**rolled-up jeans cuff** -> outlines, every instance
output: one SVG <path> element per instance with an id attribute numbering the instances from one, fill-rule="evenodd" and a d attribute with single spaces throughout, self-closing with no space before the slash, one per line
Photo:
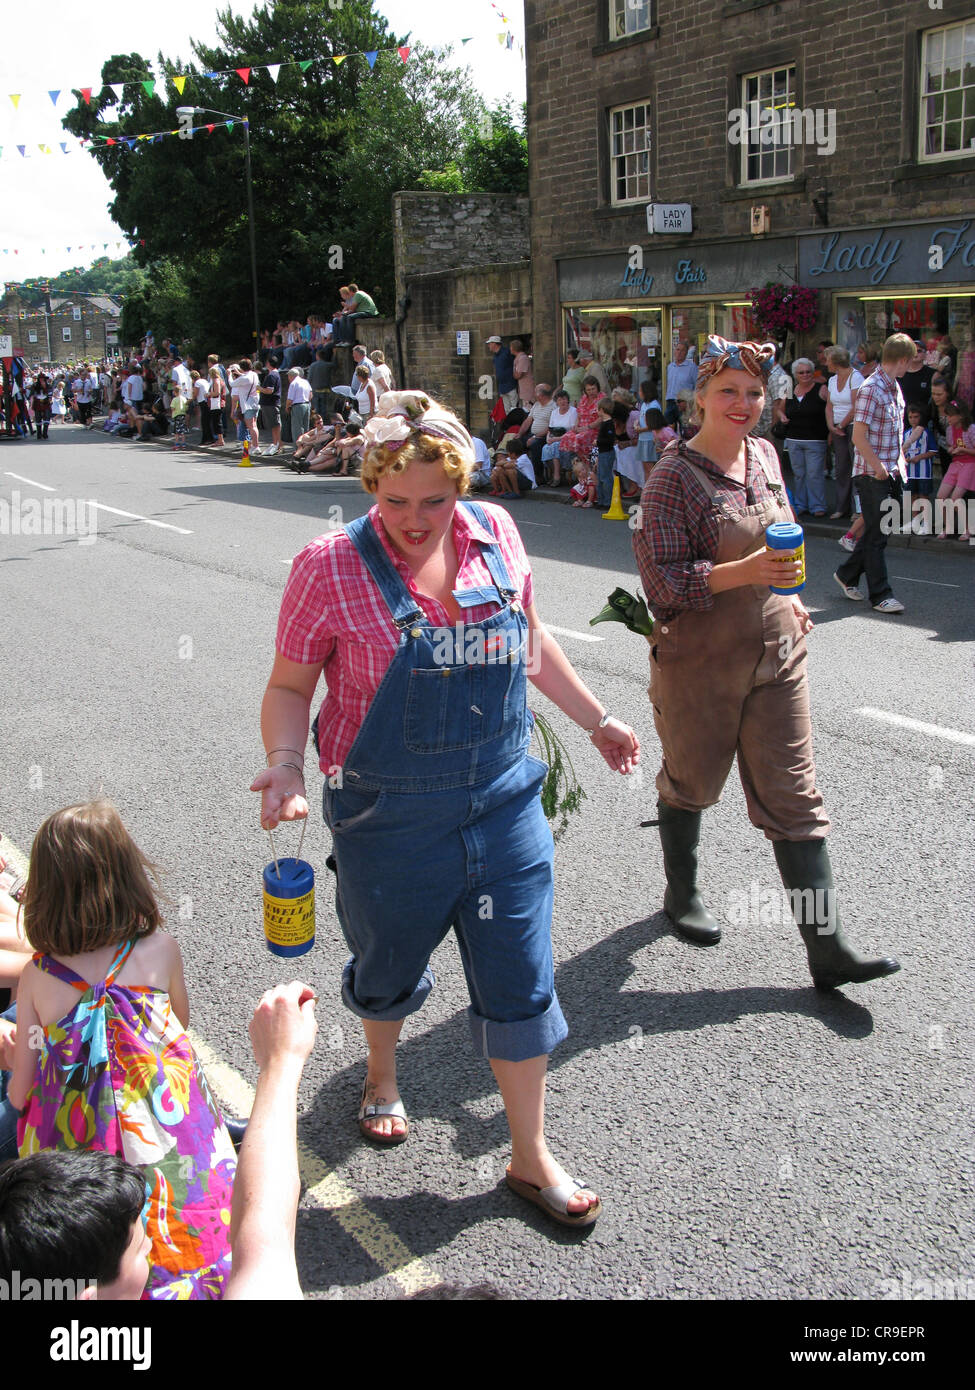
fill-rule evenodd
<path id="1" fill-rule="evenodd" d="M 355 957 L 350 957 L 343 968 L 342 981 L 342 997 L 345 1004 L 353 1013 L 367 1021 L 398 1021 L 421 1008 L 435 983 L 434 973 L 428 966 L 410 995 L 406 999 L 379 1010 L 367 1009 L 354 996 L 354 977 Z"/>
<path id="2" fill-rule="evenodd" d="M 475 1053 L 487 1059 L 516 1062 L 551 1053 L 558 1044 L 568 1036 L 568 1028 L 557 998 L 553 993 L 552 1002 L 543 1013 L 530 1019 L 510 1022 L 500 1022 L 484 1018 L 469 1006 L 468 1019 Z"/>

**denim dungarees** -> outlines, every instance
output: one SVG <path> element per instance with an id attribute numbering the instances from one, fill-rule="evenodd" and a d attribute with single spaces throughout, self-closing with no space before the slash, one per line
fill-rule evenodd
<path id="1" fill-rule="evenodd" d="M 341 787 L 324 787 L 323 814 L 332 834 L 337 877 L 336 911 L 352 955 L 343 972 L 343 1000 L 362 1019 L 398 1020 L 420 1008 L 435 981 L 428 958 L 454 926 L 471 997 L 469 1018 L 475 1051 L 485 1057 L 514 1062 L 549 1053 L 568 1032 L 554 989 L 551 937 L 554 843 L 538 797 L 547 766 L 527 754 L 532 722 L 525 703 L 528 623 L 497 545 L 484 546 L 484 558 L 494 585 L 454 593 L 462 609 L 497 601 L 500 610 L 478 623 L 441 628 L 429 622 L 389 558 L 367 515 L 345 529 L 376 583 L 400 633 L 399 645 L 342 768 Z M 485 512 L 476 504 L 465 504 L 489 534 L 493 529 Z"/>

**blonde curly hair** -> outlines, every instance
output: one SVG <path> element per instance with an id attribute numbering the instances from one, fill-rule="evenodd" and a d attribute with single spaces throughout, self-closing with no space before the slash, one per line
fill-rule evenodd
<path id="1" fill-rule="evenodd" d="M 473 466 L 449 441 L 419 432 L 394 452 L 383 445 L 370 447 L 364 454 L 360 477 L 363 489 L 375 494 L 380 478 L 400 475 L 414 462 L 429 464 L 439 463 L 448 479 L 456 484 L 460 496 L 468 495 Z"/>

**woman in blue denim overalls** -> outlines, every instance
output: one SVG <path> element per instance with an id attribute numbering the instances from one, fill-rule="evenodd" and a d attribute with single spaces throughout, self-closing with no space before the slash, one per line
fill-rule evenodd
<path id="1" fill-rule="evenodd" d="M 306 741 L 310 705 L 323 664 L 329 692 L 318 723 L 322 765 L 334 774 L 329 752 L 339 740 L 341 775 L 327 777 L 323 813 L 332 833 L 337 877 L 336 911 L 352 955 L 343 974 L 343 1001 L 363 1020 L 369 1055 L 359 1123 L 364 1136 L 382 1144 L 402 1143 L 409 1129 L 396 1084 L 395 1050 L 404 1017 L 420 1007 L 433 984 L 428 958 L 453 925 L 472 998 L 469 1015 L 475 1050 L 491 1061 L 513 1134 L 508 1186 L 565 1225 L 590 1226 L 601 1210 L 598 1196 L 570 1178 L 547 1150 L 543 1129 L 546 1056 L 568 1033 L 555 992 L 551 947 L 552 839 L 538 797 L 546 766 L 527 754 L 532 722 L 526 703 L 526 676 L 588 733 L 610 767 L 627 774 L 640 758 L 632 729 L 609 716 L 576 675 L 530 603 L 528 562 L 512 522 L 501 509 L 461 502 L 474 461 L 470 437 L 456 418 L 418 392 L 385 393 L 378 416 L 368 424 L 362 481 L 378 503 L 368 515 L 313 543 L 296 559 L 282 609 L 277 655 L 263 705 L 262 730 L 271 766 L 256 779 L 265 827 L 308 814 L 297 751 Z M 349 720 L 350 703 L 371 681 L 361 676 L 373 658 L 372 693 L 362 718 Z"/>

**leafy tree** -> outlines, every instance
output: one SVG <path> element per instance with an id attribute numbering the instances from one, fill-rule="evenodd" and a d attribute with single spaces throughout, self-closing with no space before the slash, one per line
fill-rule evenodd
<path id="1" fill-rule="evenodd" d="M 426 168 L 417 179 L 417 187 L 444 192 L 486 192 L 516 195 L 528 195 L 528 152 L 525 132 L 526 110 L 523 103 L 520 113 L 520 124 L 516 123 L 510 100 L 488 108 L 482 103 L 473 116 L 469 116 L 462 133 L 462 148 L 459 157 L 437 170 Z"/>
<path id="2" fill-rule="evenodd" d="M 138 53 L 113 55 L 102 67 L 103 89 L 68 113 L 63 124 L 76 135 L 112 137 L 178 129 L 177 106 L 195 105 L 246 117 L 250 126 L 261 325 L 338 307 L 338 286 L 352 278 L 374 296 L 381 311 L 392 311 L 394 282 L 391 194 L 414 186 L 425 164 L 442 167 L 459 154 L 459 133 L 476 111 L 477 101 L 468 74 L 451 69 L 434 53 L 413 47 L 405 65 L 395 50 L 404 44 L 367 0 L 280 0 L 272 9 L 256 8 L 249 17 L 220 13 L 218 48 L 193 43 L 196 62 L 183 70 L 159 56 L 168 80 L 151 90 L 128 84 L 119 103 L 109 85 L 144 79 L 148 65 Z M 193 123 L 213 122 L 213 132 L 127 146 L 99 141 L 93 151 L 114 191 L 111 215 L 131 238 L 145 241 L 135 252 L 141 266 L 175 265 L 183 296 L 171 305 L 178 318 L 187 307 L 194 338 L 235 351 L 251 341 L 250 260 L 242 128 L 226 129 L 219 116 L 200 116 Z M 335 64 L 333 57 L 380 50 L 374 70 L 359 56 Z M 246 88 L 233 70 L 256 65 Z M 171 77 L 187 75 L 182 98 L 171 87 Z M 277 84 L 262 67 L 282 63 Z M 177 330 L 155 314 L 155 330 Z M 207 78 L 205 72 L 227 72 L 232 76 Z M 306 71 L 291 64 L 310 61 Z"/>

